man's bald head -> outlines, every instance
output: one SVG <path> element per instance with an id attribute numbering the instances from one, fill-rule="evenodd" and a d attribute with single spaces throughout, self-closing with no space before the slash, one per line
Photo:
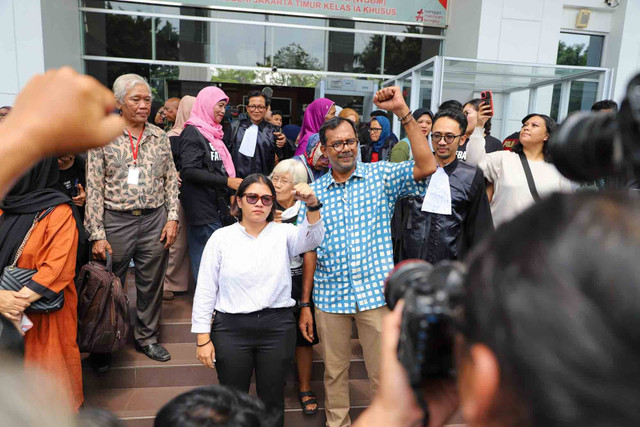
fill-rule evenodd
<path id="1" fill-rule="evenodd" d="M 181 100 L 175 97 L 169 99 L 165 102 L 164 107 L 166 117 L 169 122 L 175 122 L 178 108 Z"/>

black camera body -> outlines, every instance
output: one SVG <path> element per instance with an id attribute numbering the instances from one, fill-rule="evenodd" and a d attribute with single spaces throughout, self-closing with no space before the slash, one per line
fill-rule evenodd
<path id="1" fill-rule="evenodd" d="M 385 286 L 385 296 L 389 308 L 393 309 L 401 298 L 405 300 L 402 317 L 401 334 L 398 346 L 398 357 L 407 372 L 411 386 L 415 389 L 419 389 L 429 380 L 455 378 L 454 343 L 454 336 L 462 321 L 464 290 L 465 267 L 461 263 L 453 261 L 442 261 L 434 266 L 422 260 L 408 260 L 401 263 L 390 273 Z"/>
<path id="2" fill-rule="evenodd" d="M 571 180 L 585 182 L 610 177 L 616 177 L 624 181 L 637 180 L 640 175 L 640 74 L 632 79 L 627 88 L 627 93 L 618 113 L 590 112 L 580 112 L 573 114 L 566 119 L 549 141 L 548 149 L 554 164 L 563 175 Z"/>

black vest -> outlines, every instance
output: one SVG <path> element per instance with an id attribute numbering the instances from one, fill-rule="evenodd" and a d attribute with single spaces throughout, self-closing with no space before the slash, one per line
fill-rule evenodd
<path id="1" fill-rule="evenodd" d="M 467 228 L 481 227 L 490 233 L 493 229 L 488 202 L 485 195 L 477 192 L 485 193 L 484 176 L 480 170 L 464 162 L 460 162 L 456 159 L 444 168 L 449 177 L 452 203 L 452 215 L 446 215 L 436 214 L 422 211 L 423 196 L 405 198 L 400 200 L 396 208 L 396 237 L 395 248 L 396 262 L 408 259 L 422 259 L 431 263 L 435 263 L 442 260 L 453 260 L 462 259 L 472 244 L 474 237 L 479 234 Z M 478 197 L 482 197 L 478 214 L 479 220 L 473 219 L 473 224 L 468 223 L 467 218 L 474 202 Z M 485 230 L 477 230 L 483 234 Z"/>

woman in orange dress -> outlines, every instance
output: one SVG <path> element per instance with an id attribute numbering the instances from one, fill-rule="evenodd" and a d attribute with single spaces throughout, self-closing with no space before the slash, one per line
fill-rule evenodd
<path id="1" fill-rule="evenodd" d="M 18 293 L 0 290 L 0 314 L 18 321 L 24 313 L 14 308 L 26 300 L 31 303 L 43 297 L 49 297 L 60 292 L 64 292 L 64 305 L 60 310 L 48 313 L 28 313 L 28 317 L 34 324 L 24 335 L 25 357 L 24 364 L 26 370 L 38 370 L 48 373 L 60 388 L 61 393 L 72 403 L 74 409 L 78 409 L 83 402 L 81 361 L 79 349 L 76 342 L 77 326 L 77 296 L 74 280 L 79 233 L 78 213 L 71 201 L 65 194 L 53 189 L 58 182 L 58 167 L 55 158 L 50 158 L 39 163 L 17 182 L 0 205 L 0 269 L 12 264 L 17 250 L 37 215 L 41 218 L 31 234 L 17 263 L 17 267 L 38 270 L 29 283 Z M 50 207 L 54 209 L 43 216 Z"/>

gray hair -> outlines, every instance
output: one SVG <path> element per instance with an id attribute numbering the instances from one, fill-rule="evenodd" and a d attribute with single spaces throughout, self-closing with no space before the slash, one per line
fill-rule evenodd
<path id="1" fill-rule="evenodd" d="M 305 167 L 300 161 L 293 159 L 285 159 L 287 160 L 280 161 L 275 167 L 270 177 L 271 179 L 274 174 L 285 174 L 289 173 L 293 180 L 294 185 L 301 183 L 307 183 L 308 176 L 307 171 Z"/>
<path id="2" fill-rule="evenodd" d="M 140 76 L 136 74 L 131 73 L 119 76 L 115 81 L 113 85 L 113 90 L 115 97 L 119 103 L 123 104 L 127 93 L 137 85 L 145 85 L 151 95 L 151 88 L 147 80 Z"/>

